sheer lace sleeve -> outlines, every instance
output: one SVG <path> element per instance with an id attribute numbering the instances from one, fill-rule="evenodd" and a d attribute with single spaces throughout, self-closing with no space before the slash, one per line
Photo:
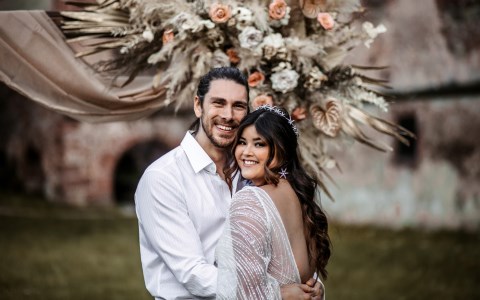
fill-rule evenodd
<path id="1" fill-rule="evenodd" d="M 229 217 L 226 223 L 224 234 L 217 246 L 216 254 L 218 269 L 217 299 L 281 299 L 279 283 L 268 272 L 268 268 L 271 258 L 271 231 L 269 217 L 256 193 L 251 189 L 246 188 L 233 196 Z"/>

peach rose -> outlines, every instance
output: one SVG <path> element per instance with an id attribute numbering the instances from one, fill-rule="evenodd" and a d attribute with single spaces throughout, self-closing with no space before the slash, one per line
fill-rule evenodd
<path id="1" fill-rule="evenodd" d="M 163 44 L 166 44 L 174 40 L 174 33 L 172 29 L 167 29 L 169 30 L 165 30 L 163 34 L 162 39 Z"/>
<path id="2" fill-rule="evenodd" d="M 255 109 L 262 105 L 269 105 L 273 106 L 273 99 L 271 96 L 264 94 L 263 94 L 256 97 L 255 98 L 251 103 L 252 108 Z"/>
<path id="3" fill-rule="evenodd" d="M 330 30 L 334 27 L 335 23 L 332 16 L 328 13 L 319 13 L 317 16 L 317 20 L 325 30 Z"/>
<path id="4" fill-rule="evenodd" d="M 227 5 L 216 3 L 211 6 L 209 13 L 209 15 L 212 21 L 216 23 L 223 23 L 227 22 L 230 18 L 232 14 L 230 7 Z"/>
<path id="5" fill-rule="evenodd" d="M 233 48 L 229 48 L 226 52 L 227 56 L 228 56 L 231 63 L 236 64 L 240 62 L 240 57 L 239 59 L 237 51 Z"/>
<path id="6" fill-rule="evenodd" d="M 307 115 L 307 111 L 305 108 L 301 107 L 297 107 L 292 111 L 291 116 L 294 121 L 300 121 L 306 119 Z"/>
<path id="7" fill-rule="evenodd" d="M 265 77 L 263 73 L 256 71 L 257 72 L 253 72 L 248 78 L 248 83 L 250 87 L 254 87 L 260 84 L 264 81 Z"/>
<path id="8" fill-rule="evenodd" d="M 280 20 L 281 19 L 285 16 L 287 8 L 287 5 L 285 1 L 283 0 L 273 0 L 273 1 L 269 6 L 269 15 L 272 19 L 276 20 Z"/>

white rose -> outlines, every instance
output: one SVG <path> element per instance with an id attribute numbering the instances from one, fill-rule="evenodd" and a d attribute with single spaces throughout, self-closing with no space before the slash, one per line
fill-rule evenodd
<path id="1" fill-rule="evenodd" d="M 285 69 L 277 73 L 273 73 L 270 78 L 272 82 L 272 88 L 276 91 L 284 93 L 292 91 L 297 85 L 298 83 L 299 74 L 296 71 L 292 70 Z"/>
<path id="2" fill-rule="evenodd" d="M 251 26 L 247 26 L 239 35 L 240 46 L 243 48 L 252 49 L 259 45 L 262 40 L 263 36 L 262 32 Z"/>
<path id="3" fill-rule="evenodd" d="M 244 29 L 248 26 L 252 25 L 253 21 L 253 14 L 249 9 L 241 7 L 238 7 L 235 11 L 236 27 L 239 31 Z"/>
<path id="4" fill-rule="evenodd" d="M 265 37 L 265 38 L 262 44 L 262 47 L 264 51 L 264 57 L 268 60 L 275 56 L 277 52 L 280 48 L 284 47 L 284 42 L 281 34 L 277 33 L 275 34 L 271 34 Z"/>

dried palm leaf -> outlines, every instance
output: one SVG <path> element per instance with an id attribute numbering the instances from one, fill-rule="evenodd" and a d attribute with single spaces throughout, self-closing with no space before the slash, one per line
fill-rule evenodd
<path id="1" fill-rule="evenodd" d="M 415 138 L 414 134 L 408 130 L 400 126 L 379 118 L 370 115 L 366 113 L 361 110 L 350 105 L 347 105 L 347 110 L 349 116 L 363 124 L 368 125 L 374 129 L 385 134 L 387 134 L 394 137 L 406 145 L 410 144 L 406 137 Z"/>

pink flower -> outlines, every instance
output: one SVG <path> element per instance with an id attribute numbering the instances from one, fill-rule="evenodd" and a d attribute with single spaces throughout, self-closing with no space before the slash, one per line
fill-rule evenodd
<path id="1" fill-rule="evenodd" d="M 292 111 L 291 116 L 294 121 L 300 121 L 306 119 L 307 115 L 307 111 L 305 108 L 301 107 L 297 107 Z"/>
<path id="2" fill-rule="evenodd" d="M 240 59 L 237 52 L 234 48 L 229 48 L 226 52 L 227 56 L 228 56 L 231 63 L 236 64 L 240 62 Z"/>
<path id="3" fill-rule="evenodd" d="M 209 15 L 211 19 L 214 23 L 223 23 L 227 22 L 230 18 L 232 14 L 230 7 L 227 5 L 216 3 L 211 6 L 209 13 Z"/>
<path id="4" fill-rule="evenodd" d="M 263 74 L 263 73 L 256 71 L 257 72 L 253 72 L 248 78 L 248 83 L 250 87 L 254 87 L 260 84 L 264 81 L 265 77 Z"/>
<path id="5" fill-rule="evenodd" d="M 273 106 L 273 99 L 271 96 L 264 94 L 263 94 L 256 97 L 255 98 L 251 103 L 252 108 L 255 109 L 263 105 L 269 105 Z"/>
<path id="6" fill-rule="evenodd" d="M 332 16 L 328 13 L 320 13 L 317 15 L 317 19 L 318 21 L 325 30 L 330 30 L 334 27 L 335 23 Z"/>
<path id="7" fill-rule="evenodd" d="M 283 0 L 273 0 L 273 1 L 269 6 L 269 15 L 272 19 L 276 20 L 280 20 L 281 19 L 285 16 L 287 8 L 287 5 L 285 1 Z"/>
<path id="8" fill-rule="evenodd" d="M 166 44 L 174 40 L 174 33 L 172 29 L 167 29 L 169 30 L 165 30 L 163 34 L 162 39 L 163 44 Z"/>

